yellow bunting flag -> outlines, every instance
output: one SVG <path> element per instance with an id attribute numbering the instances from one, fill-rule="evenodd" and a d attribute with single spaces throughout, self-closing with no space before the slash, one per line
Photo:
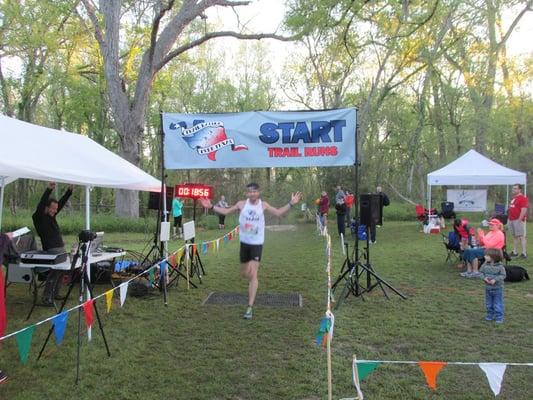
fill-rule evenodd
<path id="1" fill-rule="evenodd" d="M 428 385 L 431 389 L 436 390 L 436 380 L 439 373 L 443 367 L 448 364 L 445 362 L 432 362 L 420 361 L 418 363 L 424 374 Z"/>
<path id="2" fill-rule="evenodd" d="M 107 312 L 108 314 L 111 310 L 114 291 L 113 289 L 112 289 L 105 292 L 106 304 L 107 308 Z"/>
<path id="3" fill-rule="evenodd" d="M 184 247 L 183 247 L 181 248 L 177 251 L 177 254 L 176 259 L 179 263 L 181 259 L 182 258 L 185 250 L 184 251 Z M 174 267 L 176 266 L 175 264 Z"/>

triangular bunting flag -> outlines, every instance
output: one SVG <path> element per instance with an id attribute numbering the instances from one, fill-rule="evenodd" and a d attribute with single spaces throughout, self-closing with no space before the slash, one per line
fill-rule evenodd
<path id="1" fill-rule="evenodd" d="M 359 378 L 358 373 L 357 363 L 355 355 L 352 364 L 352 375 L 353 383 L 356 389 L 357 395 L 356 399 L 359 400 L 364 400 L 364 396 L 360 387 L 360 382 Z"/>
<path id="2" fill-rule="evenodd" d="M 167 273 L 167 261 L 164 260 L 159 264 L 160 268 L 160 281 L 162 281 L 162 279 Z"/>
<path id="3" fill-rule="evenodd" d="M 120 285 L 120 303 L 121 307 L 122 307 L 126 299 L 128 288 L 129 283 L 127 282 L 125 282 Z"/>
<path id="4" fill-rule="evenodd" d="M 177 263 L 176 260 L 176 256 L 177 258 L 176 254 L 171 254 L 168 259 L 169 264 L 173 267 L 176 267 Z"/>
<path id="5" fill-rule="evenodd" d="M 220 239 L 217 239 L 216 242 L 216 251 L 218 254 L 220 243 Z"/>
<path id="6" fill-rule="evenodd" d="M 179 249 L 177 255 L 177 262 L 179 263 L 185 252 L 186 247 L 183 247 Z"/>
<path id="7" fill-rule="evenodd" d="M 194 244 L 192 246 L 192 252 L 191 256 L 194 256 L 197 252 L 197 246 L 198 245 Z"/>
<path id="8" fill-rule="evenodd" d="M 224 235 L 223 239 L 226 244 L 228 241 L 228 235 Z"/>
<path id="9" fill-rule="evenodd" d="M 149 270 L 148 275 L 148 279 L 151 285 L 153 286 L 155 278 L 155 274 L 154 269 L 156 268 L 152 267 Z"/>
<path id="10" fill-rule="evenodd" d="M 208 243 L 204 242 L 202 248 L 203 246 L 203 254 L 207 254 L 207 244 Z"/>
<path id="11" fill-rule="evenodd" d="M 425 376 L 426 381 L 428 385 L 431 389 L 436 390 L 436 380 L 439 373 L 443 367 L 448 364 L 445 362 L 436 362 L 420 361 L 418 363 L 423 372 Z"/>
<path id="12" fill-rule="evenodd" d="M 357 370 L 360 382 L 362 380 L 368 375 L 376 369 L 380 364 L 379 362 L 357 362 Z"/>
<path id="13" fill-rule="evenodd" d="M 52 322 L 56 339 L 56 344 L 59 345 L 61 344 L 63 340 L 66 327 L 68 318 L 68 311 L 65 311 L 61 313 L 56 315 L 52 320 Z"/>
<path id="14" fill-rule="evenodd" d="M 93 325 L 94 319 L 93 309 L 94 303 L 94 299 L 90 299 L 83 303 L 83 309 L 84 311 L 86 324 L 87 328 L 89 328 Z"/>
<path id="15" fill-rule="evenodd" d="M 29 352 L 32 340 L 32 336 L 35 329 L 35 324 L 24 329 L 16 334 L 15 338 L 18 346 L 19 354 L 20 359 L 23 364 L 26 364 L 27 360 L 28 360 Z"/>
<path id="16" fill-rule="evenodd" d="M 112 306 L 112 302 L 114 291 L 113 289 L 106 291 L 105 294 L 106 302 L 107 312 L 108 314 L 111 310 Z"/>
<path id="17" fill-rule="evenodd" d="M 228 235 L 228 240 L 230 240 L 230 242 L 233 238 L 233 234 L 231 231 Z"/>
<path id="18" fill-rule="evenodd" d="M 329 332 L 331 326 L 331 322 L 329 318 L 325 317 L 321 319 L 319 330 L 317 333 L 316 340 L 316 344 L 318 345 L 323 344 L 321 345 L 326 345 L 327 343 L 327 335 L 324 335 Z"/>
<path id="19" fill-rule="evenodd" d="M 501 385 L 506 368 L 507 364 L 503 363 L 480 363 L 479 366 L 485 373 L 487 377 L 490 387 L 496 397 L 499 394 L 501 389 Z"/>
<path id="20" fill-rule="evenodd" d="M 330 323 L 330 327 L 328 331 L 329 333 L 329 338 L 330 342 L 333 338 L 333 334 L 335 321 L 335 318 L 332 312 L 331 311 L 327 311 L 326 313 L 326 317 L 329 319 Z"/>
<path id="21" fill-rule="evenodd" d="M 238 225 L 235 229 L 237 235 L 238 233 L 239 235 L 239 227 Z"/>

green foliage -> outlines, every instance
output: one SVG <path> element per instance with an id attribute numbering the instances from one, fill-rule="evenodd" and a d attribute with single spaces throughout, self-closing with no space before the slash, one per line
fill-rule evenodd
<path id="1" fill-rule="evenodd" d="M 91 218 L 91 230 L 95 231 L 114 232 L 125 232 L 148 233 L 155 231 L 155 218 L 151 217 L 139 218 L 138 219 L 115 216 L 116 215 L 92 213 Z M 58 215 L 57 219 L 62 233 L 66 235 L 77 235 L 81 230 L 85 229 L 85 214 L 81 212 L 69 211 L 64 210 Z M 7 232 L 26 226 L 34 231 L 33 223 L 31 217 L 33 211 L 21 210 L 19 209 L 15 215 L 4 213 L 2 224 L 2 231 Z"/>
<path id="2" fill-rule="evenodd" d="M 218 254 L 201 255 L 207 274 L 198 289 L 187 290 L 184 280 L 168 291 L 168 306 L 164 306 L 162 296 L 140 299 L 129 295 L 121 308 L 115 291 L 111 313 L 106 313 L 103 299 L 96 300 L 112 356 L 107 357 L 101 335 L 96 325 L 92 329 L 92 341 L 87 343 L 82 314 L 80 382 L 75 386 L 77 313 L 70 314 L 63 344 L 57 348 L 52 338 L 40 361 L 35 360 L 48 332 L 49 323 L 35 329 L 28 365 L 20 364 L 14 337 L 2 344 L 2 361 L 10 380 L 0 387 L 1 398 L 17 400 L 118 398 L 123 399 L 327 399 L 327 353 L 313 343 L 326 307 L 326 286 L 324 242 L 311 225 L 299 225 L 296 231 L 267 232 L 260 272 L 259 294 L 300 293 L 303 297 L 303 308 L 255 307 L 253 321 L 242 321 L 245 306 L 202 305 L 210 292 L 247 292 L 247 281 L 240 276 L 237 240 L 224 245 Z M 499 327 L 484 321 L 484 290 L 482 281 L 459 277 L 459 270 L 445 263 L 445 251 L 439 235 L 419 234 L 415 222 L 390 222 L 377 230 L 378 243 L 370 248 L 372 265 L 379 275 L 409 298 L 403 301 L 389 290 L 390 300 L 385 298 L 379 287 L 360 298 L 351 296 L 335 311 L 335 328 L 332 346 L 333 395 L 335 399 L 353 397 L 355 392 L 351 377 L 351 364 L 354 353 L 360 359 L 393 360 L 430 360 L 480 362 L 530 362 L 533 357 L 531 342 L 532 319 L 524 317 L 531 313 L 528 299 L 531 286 L 526 282 L 505 285 L 505 323 Z M 493 396 L 483 372 L 475 365 L 449 365 L 439 374 L 437 392 L 429 389 L 418 366 L 382 365 L 362 382 L 363 393 L 371 399 L 487 399 Z M 52 308 L 37 307 L 29 321 L 24 321 L 32 301 L 25 284 L 12 284 L 7 290 L 8 333 L 53 315 Z M 528 400 L 533 389 L 529 367 L 509 366 L 506 372 L 500 396 L 505 399 Z M 139 251 L 151 241 L 148 235 L 118 232 L 106 238 L 108 244 Z M 333 279 L 338 274 L 344 260 L 338 239 L 332 237 Z M 221 230 L 199 232 L 198 241 L 220 238 Z M 111 288 L 108 283 L 96 283 L 95 294 L 100 295 Z M 170 251 L 182 245 L 183 241 L 171 241 Z M 72 295 L 66 307 L 77 305 L 77 297 Z M 528 253 L 533 254 L 532 242 Z"/>

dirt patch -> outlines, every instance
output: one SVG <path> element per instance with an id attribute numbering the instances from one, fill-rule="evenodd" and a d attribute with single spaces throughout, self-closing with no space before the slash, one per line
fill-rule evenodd
<path id="1" fill-rule="evenodd" d="M 294 225 L 269 225 L 264 228 L 270 231 L 296 231 L 297 229 L 298 228 Z"/>

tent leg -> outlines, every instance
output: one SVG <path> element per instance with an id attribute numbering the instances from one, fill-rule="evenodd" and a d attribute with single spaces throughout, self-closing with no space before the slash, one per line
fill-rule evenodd
<path id="1" fill-rule="evenodd" d="M 90 230 L 90 195 L 91 187 L 86 185 L 85 190 L 85 218 L 85 228 L 86 230 Z"/>
<path id="2" fill-rule="evenodd" d="M 430 183 L 428 186 L 427 202 L 428 206 L 428 210 L 431 210 L 431 189 L 432 187 Z"/>
<path id="3" fill-rule="evenodd" d="M 2 228 L 2 217 L 3 213 L 4 195 L 5 183 L 5 179 L 4 177 L 0 177 L 0 232 Z"/>

